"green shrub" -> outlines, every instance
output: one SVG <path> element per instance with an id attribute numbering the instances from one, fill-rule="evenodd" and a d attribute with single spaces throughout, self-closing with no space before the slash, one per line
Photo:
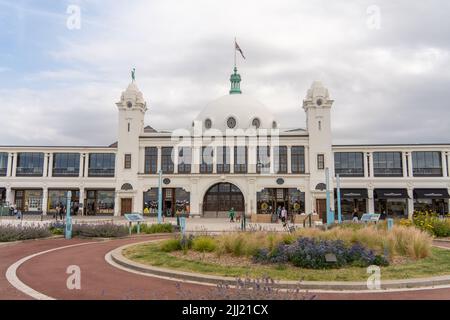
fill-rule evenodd
<path id="1" fill-rule="evenodd" d="M 150 224 L 152 225 L 145 224 L 141 224 L 140 227 L 140 232 L 145 234 L 164 233 L 170 233 L 174 232 L 174 226 L 170 223 L 165 223 L 163 224 Z M 137 225 L 134 225 L 132 229 L 132 233 L 137 233 Z"/>
<path id="2" fill-rule="evenodd" d="M 33 239 L 44 238 L 52 236 L 52 234 L 48 228 L 43 226 L 35 225 L 27 225 L 23 226 L 19 225 L 0 225 L 0 242 L 7 242 L 24 240 Z"/>
<path id="3" fill-rule="evenodd" d="M 100 224 L 74 224 L 72 227 L 72 236 L 75 237 L 79 236 L 80 237 L 95 237 L 106 238 L 123 237 L 128 235 L 129 231 L 127 227 L 122 225 L 118 225 L 111 223 L 104 223 Z"/>
<path id="4" fill-rule="evenodd" d="M 205 236 L 201 236 L 194 238 L 192 244 L 192 249 L 196 251 L 203 252 L 212 252 L 216 250 L 217 246 L 216 241 L 214 238 Z"/>
<path id="5" fill-rule="evenodd" d="M 434 219 L 432 223 L 433 227 L 433 232 L 436 237 L 450 237 L 450 221 L 449 219 L 443 220 L 438 219 Z"/>
<path id="6" fill-rule="evenodd" d="M 165 252 L 170 252 L 177 251 L 182 249 L 180 241 L 180 239 L 176 238 L 175 239 L 171 239 L 163 241 L 160 246 L 160 249 Z"/>
<path id="7" fill-rule="evenodd" d="M 49 231 L 54 235 L 64 235 L 64 230 L 65 229 L 61 228 L 54 227 L 53 226 L 49 228 Z"/>
<path id="8" fill-rule="evenodd" d="M 413 216 L 413 222 L 416 227 L 424 231 L 428 232 L 428 233 L 437 237 L 450 237 L 450 219 L 443 219 L 443 220 L 439 218 L 438 214 L 432 212 L 426 211 L 424 212 L 415 212 Z"/>

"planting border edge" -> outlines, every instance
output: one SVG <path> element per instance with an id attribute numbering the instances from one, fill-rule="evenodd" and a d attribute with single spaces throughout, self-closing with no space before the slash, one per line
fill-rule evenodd
<path id="1" fill-rule="evenodd" d="M 420 278 L 396 280 L 381 280 L 381 290 L 368 290 L 366 282 L 340 281 L 288 281 L 278 280 L 272 285 L 279 289 L 285 289 L 294 290 L 296 289 L 313 291 L 347 291 L 370 292 L 374 293 L 389 290 L 403 291 L 413 289 L 417 290 L 422 289 L 434 289 L 450 287 L 450 275 L 425 278 Z M 129 272 L 137 273 L 149 276 L 154 276 L 177 281 L 199 283 L 205 285 L 214 286 L 220 284 L 225 284 L 231 286 L 236 285 L 237 278 L 209 275 L 197 273 L 181 271 L 151 266 L 133 261 L 123 256 L 122 251 L 130 247 L 159 241 L 163 240 L 152 240 L 139 243 L 129 244 L 119 247 L 109 252 L 105 256 L 105 260 L 114 267 L 118 267 Z M 438 247 L 443 249 L 450 250 L 448 247 Z"/>

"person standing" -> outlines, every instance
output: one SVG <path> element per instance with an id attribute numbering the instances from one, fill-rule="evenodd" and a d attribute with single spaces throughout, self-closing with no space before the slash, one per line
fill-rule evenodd
<path id="1" fill-rule="evenodd" d="M 281 219 L 282 207 L 280 206 L 278 206 L 277 210 L 276 214 L 277 212 L 277 216 L 280 220 Z"/>
<path id="2" fill-rule="evenodd" d="M 359 216 L 358 212 L 356 208 L 355 207 L 352 215 L 352 221 L 354 222 L 358 222 L 359 218 Z"/>
<path id="3" fill-rule="evenodd" d="M 281 210 L 281 219 L 284 226 L 286 225 L 287 215 L 287 211 L 284 206 Z"/>
<path id="4" fill-rule="evenodd" d="M 63 220 L 63 216 L 65 213 L 65 206 L 61 203 L 60 202 L 60 207 L 59 216 L 61 220 Z"/>
<path id="5" fill-rule="evenodd" d="M 230 222 L 234 222 L 235 212 L 233 207 L 229 210 L 229 214 Z"/>

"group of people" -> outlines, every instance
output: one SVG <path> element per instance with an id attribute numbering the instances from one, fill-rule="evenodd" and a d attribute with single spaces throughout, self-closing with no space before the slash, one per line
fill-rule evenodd
<path id="1" fill-rule="evenodd" d="M 288 216 L 288 213 L 285 207 L 279 206 L 278 207 L 276 212 L 278 219 L 280 219 L 282 221 L 283 225 L 286 225 Z"/>
<path id="2" fill-rule="evenodd" d="M 241 216 L 238 212 L 237 216 L 236 213 L 233 207 L 229 210 L 228 215 L 230 219 L 230 222 L 235 222 L 235 218 L 236 220 L 236 222 L 240 222 L 241 218 Z"/>

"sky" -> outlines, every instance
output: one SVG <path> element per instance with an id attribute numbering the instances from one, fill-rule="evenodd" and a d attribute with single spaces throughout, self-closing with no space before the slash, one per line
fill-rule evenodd
<path id="1" fill-rule="evenodd" d="M 86 0 L 39 0 L 0 0 L 0 145 L 108 145 L 116 141 L 118 117 L 116 103 L 131 80 L 129 71 L 136 67 L 136 81 L 148 104 L 145 123 L 159 130 L 170 130 L 189 127 L 196 116 L 209 102 L 228 93 L 234 57 L 234 36 L 247 59 L 238 59 L 242 90 L 262 102 L 276 117 L 281 128 L 305 128 L 305 114 L 302 108 L 302 101 L 313 81 L 320 80 L 327 87 L 334 102 L 332 110 L 333 144 L 396 143 L 450 143 L 450 39 L 450 2 L 446 0 L 416 1 L 281 0 L 277 1 L 193 0 L 130 0 L 126 1 Z"/>

